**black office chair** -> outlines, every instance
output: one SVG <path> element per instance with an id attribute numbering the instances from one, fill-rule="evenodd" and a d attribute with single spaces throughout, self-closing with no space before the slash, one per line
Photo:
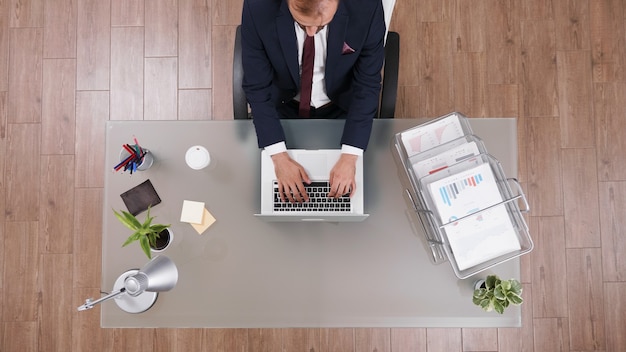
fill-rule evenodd
<path id="1" fill-rule="evenodd" d="M 395 111 L 398 83 L 399 55 L 399 34 L 396 32 L 388 32 L 385 47 L 385 55 L 383 71 L 383 78 L 379 108 L 377 115 L 380 118 L 394 118 Z M 241 27 L 237 25 L 235 41 L 233 63 L 233 101 L 234 119 L 251 119 L 246 98 L 242 85 L 243 79 L 243 74 L 241 38 Z"/>

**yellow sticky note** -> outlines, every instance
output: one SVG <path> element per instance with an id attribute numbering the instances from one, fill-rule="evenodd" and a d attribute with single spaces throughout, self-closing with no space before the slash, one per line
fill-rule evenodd
<path id="1" fill-rule="evenodd" d="M 193 201 L 185 200 L 184 199 L 181 215 L 180 221 L 195 224 L 203 224 L 203 217 L 205 208 L 205 203 Z"/>
<path id="2" fill-rule="evenodd" d="M 191 226 L 199 233 L 197 234 L 201 234 L 213 224 L 216 220 L 210 212 L 205 208 L 204 211 L 203 217 L 203 221 L 201 224 L 197 224 L 191 223 Z"/>

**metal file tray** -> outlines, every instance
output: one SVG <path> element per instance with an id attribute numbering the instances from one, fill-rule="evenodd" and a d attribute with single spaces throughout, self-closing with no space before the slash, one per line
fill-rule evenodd
<path id="1" fill-rule="evenodd" d="M 466 135 L 446 142 L 436 147 L 413 153 L 407 150 L 406 138 L 402 139 L 404 131 L 397 134 L 394 140 L 397 160 L 406 174 L 409 185 L 406 190 L 416 216 L 423 229 L 434 263 L 450 262 L 457 277 L 463 279 L 532 250 L 533 245 L 522 213 L 529 211 L 529 207 L 519 183 L 514 179 L 507 179 L 499 162 L 488 154 L 480 138 L 472 135 L 468 125 L 463 131 Z M 447 218 L 448 213 L 442 210 L 441 198 L 441 193 L 433 192 L 433 188 L 437 190 L 447 181 L 467 173 L 471 173 L 476 167 L 488 175 L 491 185 L 487 190 L 495 200 L 454 218 Z M 479 231 L 474 233 L 460 230 L 471 228 L 479 217 L 486 223 L 494 223 L 493 219 L 503 227 L 503 238 L 519 245 L 511 246 L 505 240 L 500 253 L 492 248 L 488 251 L 490 255 L 483 258 L 479 256 L 469 260 L 471 251 L 465 251 L 459 236 L 468 233 L 480 239 L 483 233 Z M 429 162 L 434 157 L 453 150 L 462 144 L 474 143 L 478 152 L 474 155 L 467 156 L 461 161 L 449 164 L 439 170 L 435 167 L 436 172 L 426 173 L 415 166 L 424 161 Z M 483 247 L 470 248 L 474 253 L 483 251 Z M 485 248 L 499 241 L 496 235 L 496 241 L 487 241 Z M 494 237 L 494 232 L 485 232 L 485 238 Z M 462 120 L 466 119 L 462 115 L 454 112 Z M 451 116 L 447 115 L 432 122 Z"/>

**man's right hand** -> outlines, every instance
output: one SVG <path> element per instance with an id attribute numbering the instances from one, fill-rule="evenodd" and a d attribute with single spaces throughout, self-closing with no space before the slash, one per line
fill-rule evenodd
<path id="1" fill-rule="evenodd" d="M 294 160 L 290 158 L 287 152 L 282 152 L 271 156 L 274 164 L 275 173 L 277 178 L 280 197 L 281 201 L 289 200 L 291 202 L 299 202 L 308 201 L 309 198 L 304 187 L 304 183 L 312 183 L 304 168 Z"/>

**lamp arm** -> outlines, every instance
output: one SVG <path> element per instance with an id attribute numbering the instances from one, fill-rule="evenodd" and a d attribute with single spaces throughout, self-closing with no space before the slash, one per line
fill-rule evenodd
<path id="1" fill-rule="evenodd" d="M 115 292 L 109 294 L 94 301 L 93 302 L 91 298 L 86 299 L 85 304 L 82 305 L 77 308 L 78 311 L 82 311 L 92 309 L 95 305 L 107 300 L 111 299 L 120 295 L 126 291 L 126 290 L 123 286 L 121 289 Z"/>

